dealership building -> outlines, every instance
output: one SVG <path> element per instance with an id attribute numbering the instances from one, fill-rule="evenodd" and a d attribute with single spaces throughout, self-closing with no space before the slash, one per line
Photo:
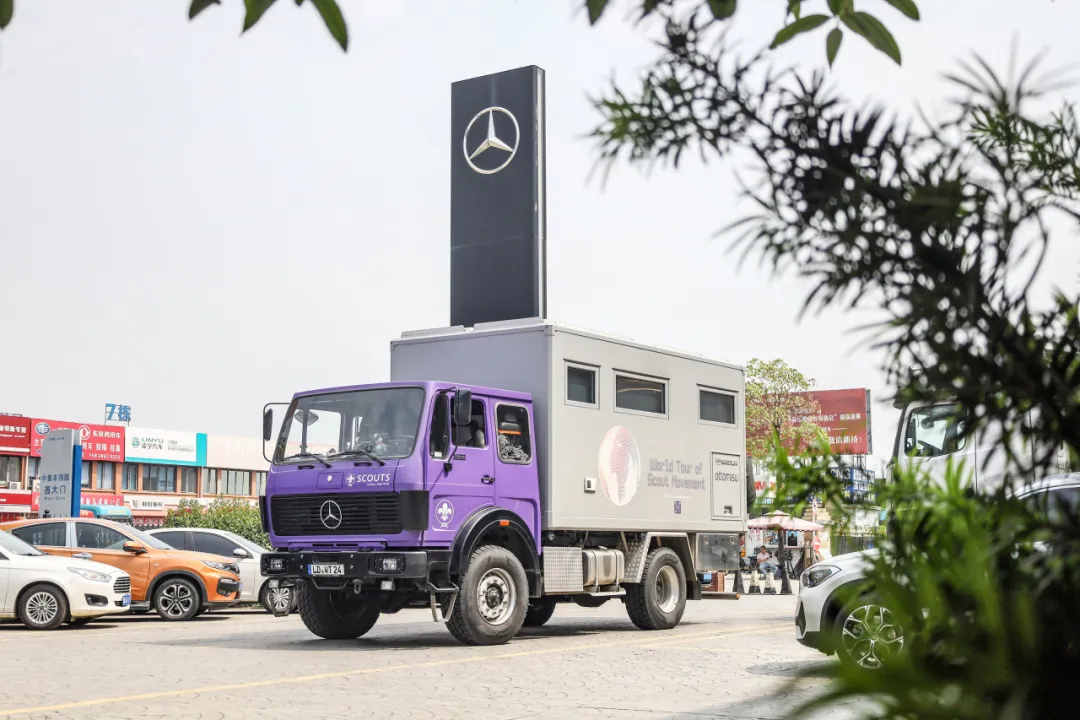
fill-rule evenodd
<path id="1" fill-rule="evenodd" d="M 264 492 L 268 464 L 263 455 L 262 439 L 214 435 L 205 433 L 115 425 L 102 425 L 0 414 L 0 522 L 37 515 L 36 489 L 42 440 L 57 428 L 78 430 L 82 440 L 82 515 L 130 519 L 137 527 L 160 527 L 169 509 L 187 497 L 206 504 L 220 495 L 254 502 Z"/>

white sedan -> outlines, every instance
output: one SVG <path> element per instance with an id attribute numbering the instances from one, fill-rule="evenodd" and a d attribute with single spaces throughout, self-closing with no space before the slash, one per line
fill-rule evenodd
<path id="1" fill-rule="evenodd" d="M 31 630 L 52 630 L 69 621 L 72 625 L 82 625 L 100 616 L 128 612 L 131 602 L 131 581 L 128 573 L 102 563 L 46 554 L 8 533 L 0 529 L 0 619 L 17 619 Z"/>

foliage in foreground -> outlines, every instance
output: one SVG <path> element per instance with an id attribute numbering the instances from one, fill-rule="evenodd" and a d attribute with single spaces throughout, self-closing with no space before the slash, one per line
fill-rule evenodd
<path id="1" fill-rule="evenodd" d="M 269 548 L 269 540 L 267 534 L 262 531 L 258 509 L 242 500 L 218 497 L 205 507 L 192 499 L 183 499 L 177 507 L 169 509 L 165 522 L 165 527 L 176 528 L 204 528 L 230 531 L 253 542 L 262 547 Z"/>

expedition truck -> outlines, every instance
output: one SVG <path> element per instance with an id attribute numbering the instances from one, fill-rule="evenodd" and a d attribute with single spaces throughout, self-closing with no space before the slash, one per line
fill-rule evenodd
<path id="1" fill-rule="evenodd" d="M 679 624 L 687 600 L 702 598 L 699 574 L 737 569 L 747 519 L 743 368 L 731 364 L 592 333 L 547 321 L 528 320 L 407 333 L 391 343 L 391 382 L 299 392 L 286 407 L 259 511 L 274 551 L 261 556 L 262 569 L 272 583 L 297 587 L 299 613 L 310 632 L 327 639 L 355 638 L 372 629 L 380 614 L 423 606 L 462 643 L 488 645 L 508 642 L 524 626 L 543 626 L 561 601 L 593 608 L 615 599 L 624 603 L 632 623 L 642 629 L 669 629 Z M 273 408 L 264 409 L 264 441 L 273 439 Z"/>

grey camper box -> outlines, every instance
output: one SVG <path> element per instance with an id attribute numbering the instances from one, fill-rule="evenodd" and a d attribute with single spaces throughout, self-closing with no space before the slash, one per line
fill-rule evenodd
<path id="1" fill-rule="evenodd" d="M 433 380 L 484 386 L 530 393 L 534 399 L 536 434 L 534 445 L 538 463 L 543 530 L 745 533 L 747 521 L 745 456 L 744 369 L 736 365 L 595 333 L 548 321 L 524 320 L 409 332 L 391 343 L 391 381 Z"/>

